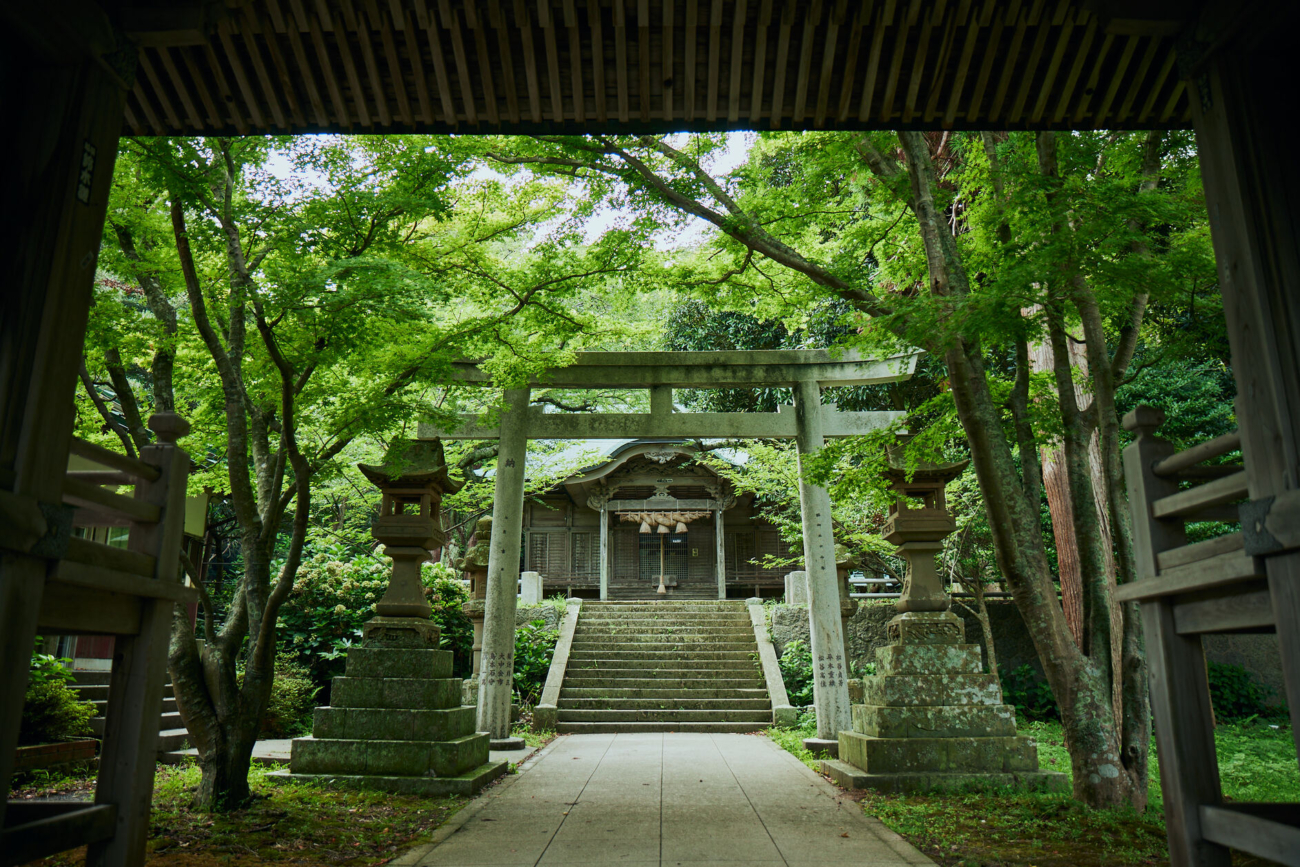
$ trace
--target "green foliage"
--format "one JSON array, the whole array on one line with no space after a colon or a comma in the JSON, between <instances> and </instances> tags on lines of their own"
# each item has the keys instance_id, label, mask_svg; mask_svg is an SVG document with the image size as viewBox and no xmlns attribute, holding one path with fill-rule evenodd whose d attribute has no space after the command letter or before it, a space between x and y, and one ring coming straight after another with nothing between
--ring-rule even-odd
<instances>
[{"instance_id":1,"label":"green foliage","mask_svg":"<svg viewBox=\"0 0 1300 867\"><path fill-rule=\"evenodd\" d=\"M30 683L25 695L19 734L19 745L42 744L93 736L88 722L95 714L94 704L78 700L76 693L62 680L56 678Z\"/></svg>"},{"instance_id":2,"label":"green foliage","mask_svg":"<svg viewBox=\"0 0 1300 867\"><path fill-rule=\"evenodd\" d=\"M1280 709L1269 706L1268 702L1274 693L1272 689L1255 681L1251 674L1241 666L1211 662L1207 662L1210 697L1217 718L1225 720L1240 720L1253 717L1278 715Z\"/></svg>"},{"instance_id":3,"label":"green foliage","mask_svg":"<svg viewBox=\"0 0 1300 867\"><path fill-rule=\"evenodd\" d=\"M521 706L535 705L545 684L551 662L559 636L558 629L548 628L544 620L536 619L515 631L514 681L515 698Z\"/></svg>"},{"instance_id":4,"label":"green foliage","mask_svg":"<svg viewBox=\"0 0 1300 867\"><path fill-rule=\"evenodd\" d=\"M38 635L35 641L35 646L32 654L28 678L29 685L54 682L65 683L73 681L75 677L71 670L72 660L65 658L60 658L41 652L44 639Z\"/></svg>"},{"instance_id":5,"label":"green foliage","mask_svg":"<svg viewBox=\"0 0 1300 867\"><path fill-rule=\"evenodd\" d=\"M473 625L461 607L469 600L469 591L464 582L452 576L451 571L441 564L426 564L422 570L422 579L425 589L425 595L432 608L431 619L439 625L442 649L453 651L453 674L458 677L470 676L473 658Z\"/></svg>"},{"instance_id":6,"label":"green foliage","mask_svg":"<svg viewBox=\"0 0 1300 867\"><path fill-rule=\"evenodd\" d=\"M797 708L813 704L813 661L810 648L801 640L796 639L787 643L779 660L779 665L790 703Z\"/></svg>"},{"instance_id":7,"label":"green foliage","mask_svg":"<svg viewBox=\"0 0 1300 867\"><path fill-rule=\"evenodd\" d=\"M295 660L309 671L314 682L323 685L343 673L346 649L361 638L361 626L374 615L374 608L386 585L391 566L377 558L339 559L346 552L327 546L320 546L300 565L291 593L280 608L277 633L279 652Z\"/></svg>"},{"instance_id":8,"label":"green foliage","mask_svg":"<svg viewBox=\"0 0 1300 867\"><path fill-rule=\"evenodd\" d=\"M316 696L322 689L313 682L310 670L292 655L283 653L276 657L275 671L269 703L261 724L260 733L262 737L289 738L308 734L311 729L313 710L316 705Z\"/></svg>"},{"instance_id":9,"label":"green foliage","mask_svg":"<svg viewBox=\"0 0 1300 867\"><path fill-rule=\"evenodd\" d=\"M1002 689L1004 702L1015 707L1019 713L1030 720L1040 720L1059 719L1059 711L1053 694L1049 685L1029 664L1025 664L1008 673L1002 672Z\"/></svg>"}]
</instances>

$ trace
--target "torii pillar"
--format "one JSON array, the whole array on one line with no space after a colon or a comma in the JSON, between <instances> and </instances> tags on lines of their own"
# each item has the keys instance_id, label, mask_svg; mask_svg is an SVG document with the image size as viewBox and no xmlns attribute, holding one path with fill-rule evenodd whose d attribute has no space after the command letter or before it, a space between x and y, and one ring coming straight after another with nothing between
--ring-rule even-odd
<instances>
[{"instance_id":1,"label":"torii pillar","mask_svg":"<svg viewBox=\"0 0 1300 867\"><path fill-rule=\"evenodd\" d=\"M831 502L827 488L809 483L804 477L804 459L821 450L824 439L819 383L814 379L805 378L798 381L793 388L805 565L807 575L810 645L814 666L814 705L816 709L817 737L805 739L805 746L814 752L825 751L837 756L839 731L851 728L851 714L848 687L848 663L844 655L844 633L841 620L839 583L831 521Z\"/></svg>"},{"instance_id":2,"label":"torii pillar","mask_svg":"<svg viewBox=\"0 0 1300 867\"><path fill-rule=\"evenodd\" d=\"M529 388L505 390L505 407L501 417L494 495L494 510L486 584L481 664L477 708L477 730L489 733L493 750L523 748L523 739L510 736L517 587L519 578L529 394Z\"/></svg>"}]
</instances>

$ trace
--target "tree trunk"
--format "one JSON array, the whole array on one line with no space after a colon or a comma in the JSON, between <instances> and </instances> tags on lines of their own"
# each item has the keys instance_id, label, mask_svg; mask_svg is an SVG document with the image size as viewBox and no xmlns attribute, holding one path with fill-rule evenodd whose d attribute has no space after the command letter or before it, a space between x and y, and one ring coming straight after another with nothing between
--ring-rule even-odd
<instances>
[{"instance_id":1,"label":"tree trunk","mask_svg":"<svg viewBox=\"0 0 1300 867\"><path fill-rule=\"evenodd\" d=\"M251 797L251 790L248 782L253 746L250 742L245 749L240 743L222 741L215 744L215 748L200 756L201 779L194 800L194 809L206 812L222 812L237 809L247 804Z\"/></svg>"}]
</instances>

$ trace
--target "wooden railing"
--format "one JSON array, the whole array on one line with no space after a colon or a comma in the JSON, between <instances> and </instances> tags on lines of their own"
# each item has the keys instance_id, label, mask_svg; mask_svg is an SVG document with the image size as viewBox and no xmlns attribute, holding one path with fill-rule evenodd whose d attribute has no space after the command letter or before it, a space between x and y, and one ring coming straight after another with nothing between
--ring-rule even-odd
<instances>
[{"instance_id":1,"label":"wooden railing","mask_svg":"<svg viewBox=\"0 0 1300 867\"><path fill-rule=\"evenodd\" d=\"M1124 427L1138 436L1123 454L1130 503L1137 568L1136 580L1117 589L1117 600L1141 603L1171 864L1228 867L1228 847L1286 864L1300 865L1300 804L1224 804L1219 777L1202 636L1208 633L1271 632L1276 621L1262 559L1247 554L1241 530L1189 544L1185 524L1195 521L1241 522L1237 504L1249 495L1243 463L1209 463L1241 449L1241 439L1233 432L1180 452L1155 434L1166 418L1161 410L1143 406L1125 416ZM1293 706L1292 723L1300 722Z\"/></svg>"},{"instance_id":2,"label":"wooden railing","mask_svg":"<svg viewBox=\"0 0 1300 867\"><path fill-rule=\"evenodd\" d=\"M157 413L149 422L159 441L142 449L138 460L74 438L70 451L110 469L66 473L62 502L71 509L71 525L129 527L126 550L70 535L43 584L37 629L43 633L113 635L116 640L95 800L91 802L29 800L7 804L5 827L0 832L0 865L18 864L84 845L88 846L87 862L98 865L141 865L148 830L158 728L157 712L166 678L166 651L174 603L195 601L198 591L183 584L180 558L190 457L175 444L188 430L188 423L172 413ZM132 497L108 489L104 485L133 486Z\"/></svg>"}]
</instances>

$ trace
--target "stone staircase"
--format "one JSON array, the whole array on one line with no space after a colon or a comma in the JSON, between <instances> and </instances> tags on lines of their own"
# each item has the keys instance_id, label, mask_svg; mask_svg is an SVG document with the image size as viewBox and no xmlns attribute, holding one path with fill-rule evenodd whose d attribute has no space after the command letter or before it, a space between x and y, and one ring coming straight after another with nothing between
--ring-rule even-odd
<instances>
[{"instance_id":1,"label":"stone staircase","mask_svg":"<svg viewBox=\"0 0 1300 867\"><path fill-rule=\"evenodd\" d=\"M96 736L102 738L105 725L105 712L107 705L111 672L100 671L76 670L74 680L71 685L80 699L90 701L96 706L96 716L90 720L90 725ZM158 752L163 753L186 748L188 735L176 706L172 686L169 681L164 687L162 704L160 708Z\"/></svg>"},{"instance_id":2,"label":"stone staircase","mask_svg":"<svg viewBox=\"0 0 1300 867\"><path fill-rule=\"evenodd\" d=\"M614 732L749 732L762 730L772 725L772 709L761 668L751 621L744 602L710 601L590 602L582 606L557 707L557 731L573 733Z\"/></svg>"}]
</instances>

